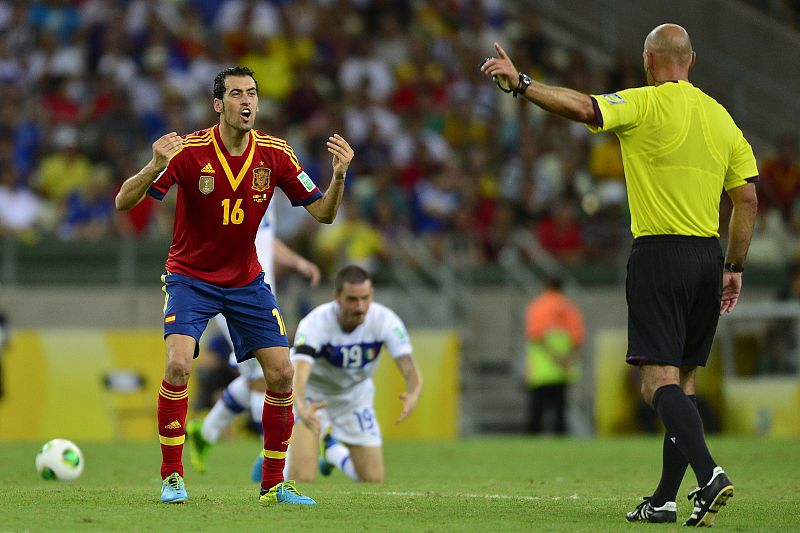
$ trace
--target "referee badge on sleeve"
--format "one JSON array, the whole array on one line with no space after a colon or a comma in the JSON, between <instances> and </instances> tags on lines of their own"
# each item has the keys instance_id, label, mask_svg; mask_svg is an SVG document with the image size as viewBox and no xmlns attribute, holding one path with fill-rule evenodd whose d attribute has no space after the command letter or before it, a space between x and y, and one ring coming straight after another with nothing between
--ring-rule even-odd
<instances>
[{"instance_id":1,"label":"referee badge on sleeve","mask_svg":"<svg viewBox=\"0 0 800 533\"><path fill-rule=\"evenodd\" d=\"M600 96L605 99L608 103L612 105L626 103L625 99L617 93L610 93L608 94L604 94Z\"/></svg>"}]
</instances>

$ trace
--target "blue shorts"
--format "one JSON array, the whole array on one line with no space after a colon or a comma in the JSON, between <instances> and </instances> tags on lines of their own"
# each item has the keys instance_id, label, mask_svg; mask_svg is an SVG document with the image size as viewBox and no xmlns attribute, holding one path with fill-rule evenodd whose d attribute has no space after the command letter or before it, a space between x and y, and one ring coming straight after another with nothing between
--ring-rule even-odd
<instances>
[{"instance_id":1,"label":"blue shorts","mask_svg":"<svg viewBox=\"0 0 800 533\"><path fill-rule=\"evenodd\" d=\"M283 320L275 298L262 273L245 287L224 288L187 276L168 272L162 275L163 289L166 295L164 310L164 335L181 334L193 337L197 341L194 357L198 355L200 338L209 320L220 312L227 321L237 361L241 362L252 358L256 349L281 346L288 347L288 341Z\"/></svg>"}]
</instances>

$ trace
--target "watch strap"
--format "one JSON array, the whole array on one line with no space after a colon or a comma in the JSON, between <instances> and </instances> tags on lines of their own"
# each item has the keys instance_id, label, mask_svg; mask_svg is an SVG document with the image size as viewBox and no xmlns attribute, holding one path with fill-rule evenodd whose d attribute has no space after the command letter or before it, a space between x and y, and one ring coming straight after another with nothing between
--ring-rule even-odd
<instances>
[{"instance_id":1,"label":"watch strap","mask_svg":"<svg viewBox=\"0 0 800 533\"><path fill-rule=\"evenodd\" d=\"M724 270L729 272L736 273L742 273L744 270L744 266L740 264L725 262L724 265Z\"/></svg>"},{"instance_id":2,"label":"watch strap","mask_svg":"<svg viewBox=\"0 0 800 533\"><path fill-rule=\"evenodd\" d=\"M515 98L520 94L524 95L527 89L532 83L532 79L527 75L521 72L519 74L519 79L517 87L513 91L513 95Z\"/></svg>"}]
</instances>

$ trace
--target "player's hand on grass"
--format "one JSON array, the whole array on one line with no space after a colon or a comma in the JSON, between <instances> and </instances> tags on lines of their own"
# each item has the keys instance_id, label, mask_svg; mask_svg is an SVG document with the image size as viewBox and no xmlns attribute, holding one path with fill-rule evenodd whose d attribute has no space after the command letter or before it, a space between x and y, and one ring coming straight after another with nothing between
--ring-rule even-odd
<instances>
[{"instance_id":1,"label":"player's hand on grass","mask_svg":"<svg viewBox=\"0 0 800 533\"><path fill-rule=\"evenodd\" d=\"M320 432L320 420L317 411L327 406L327 402L304 402L300 408L298 413L304 425L317 436Z\"/></svg>"},{"instance_id":2,"label":"player's hand on grass","mask_svg":"<svg viewBox=\"0 0 800 533\"><path fill-rule=\"evenodd\" d=\"M152 144L153 154L152 164L158 169L162 171L166 167L170 159L179 151L182 146L182 138L175 132L169 132L158 139Z\"/></svg>"},{"instance_id":3,"label":"player's hand on grass","mask_svg":"<svg viewBox=\"0 0 800 533\"><path fill-rule=\"evenodd\" d=\"M395 422L397 424L401 423L402 421L406 419L416 406L419 396L419 392L404 392L399 395L399 397L403 405L401 413L399 417Z\"/></svg>"},{"instance_id":4,"label":"player's hand on grass","mask_svg":"<svg viewBox=\"0 0 800 533\"><path fill-rule=\"evenodd\" d=\"M498 43L493 43L499 57L491 57L486 59L481 66L481 71L487 75L498 81L500 85L506 88L512 89L517 86L517 81L519 78L519 74L513 63L504 50Z\"/></svg>"},{"instance_id":5,"label":"player's hand on grass","mask_svg":"<svg viewBox=\"0 0 800 533\"><path fill-rule=\"evenodd\" d=\"M347 141L339 134L335 134L328 139L326 144L328 152L332 154L333 158L332 162L334 179L344 179L347 170L354 156L354 152Z\"/></svg>"}]
</instances>

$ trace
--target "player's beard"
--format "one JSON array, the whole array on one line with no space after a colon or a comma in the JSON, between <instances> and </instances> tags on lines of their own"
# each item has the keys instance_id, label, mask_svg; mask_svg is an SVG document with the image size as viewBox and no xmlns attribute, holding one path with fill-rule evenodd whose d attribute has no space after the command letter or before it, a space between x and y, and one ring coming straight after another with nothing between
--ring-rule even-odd
<instances>
[{"instance_id":1,"label":"player's beard","mask_svg":"<svg viewBox=\"0 0 800 533\"><path fill-rule=\"evenodd\" d=\"M234 112L229 114L225 108L223 108L223 116L227 125L230 129L244 133L248 132L253 129L253 125L255 120L255 112L251 110L251 119L249 123L245 123L242 118L240 112L242 111Z\"/></svg>"}]
</instances>

